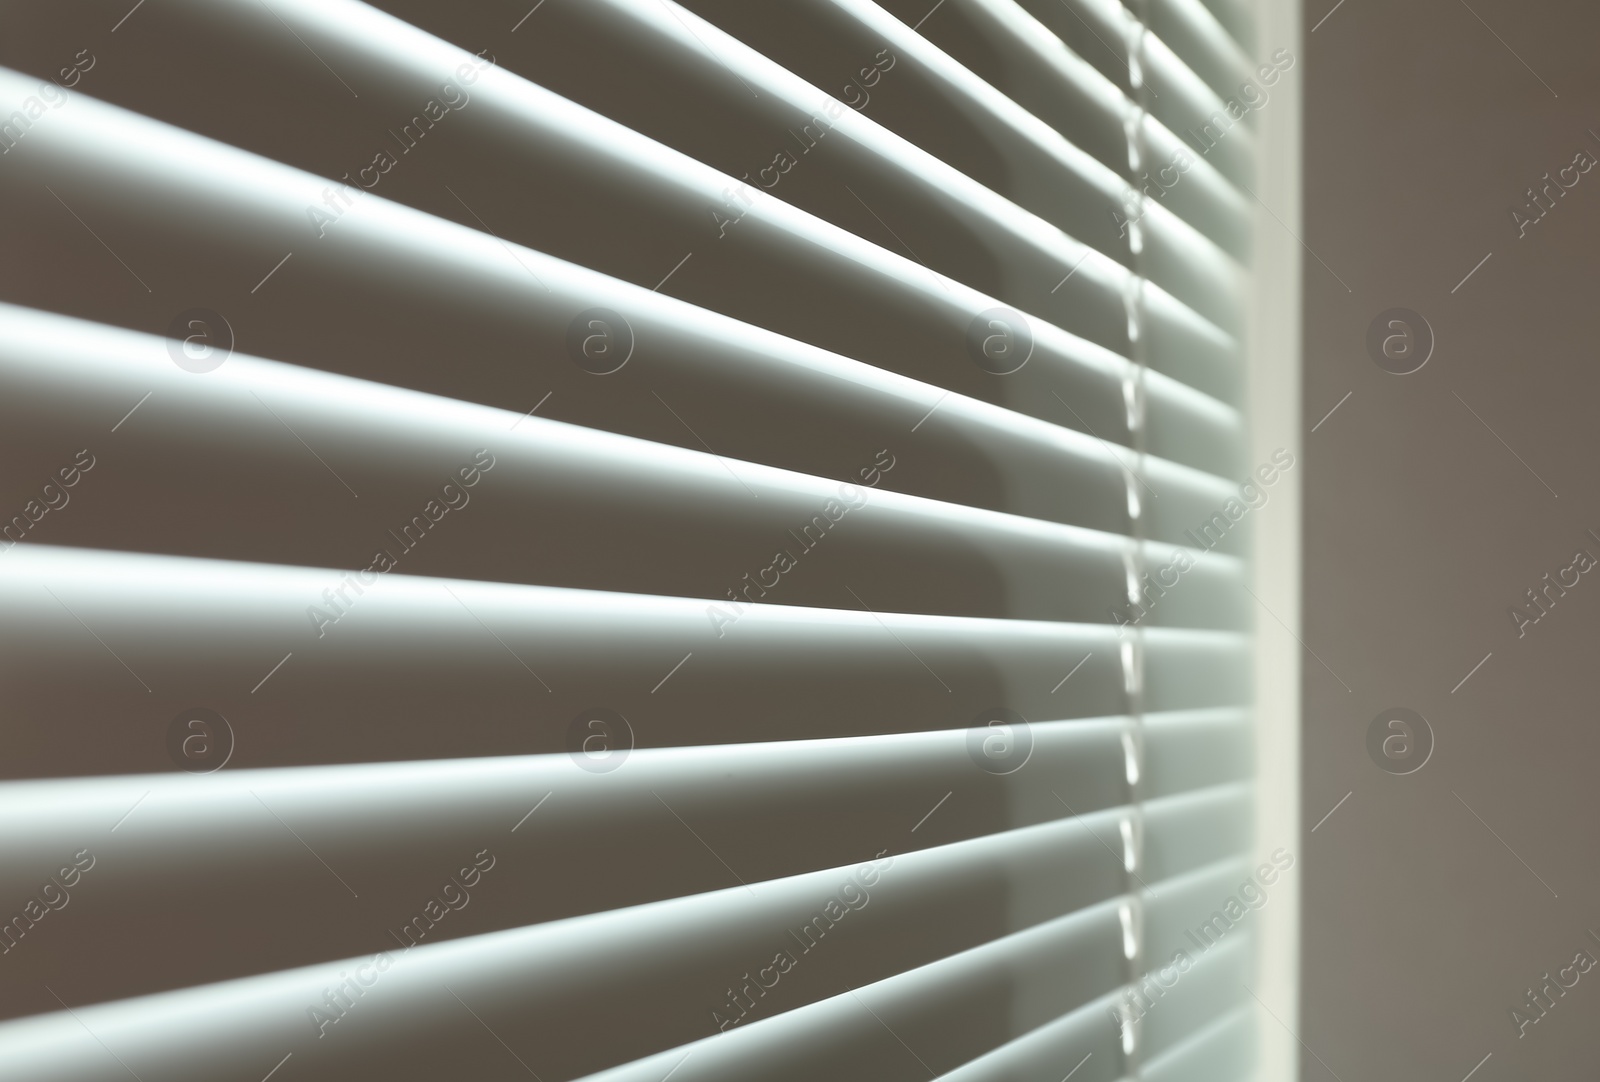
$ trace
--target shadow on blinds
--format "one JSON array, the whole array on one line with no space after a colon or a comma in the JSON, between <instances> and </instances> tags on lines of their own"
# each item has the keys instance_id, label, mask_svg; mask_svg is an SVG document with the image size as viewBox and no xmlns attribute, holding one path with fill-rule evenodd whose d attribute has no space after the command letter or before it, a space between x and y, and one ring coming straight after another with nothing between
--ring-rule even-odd
<instances>
[{"instance_id":1,"label":"shadow on blinds","mask_svg":"<svg viewBox=\"0 0 1600 1082\"><path fill-rule=\"evenodd\" d=\"M0 172L9 256L0 273L0 673L7 747L0 780L0 1076L45 1080L263 1078L661 1078L704 1049L680 1079L922 1078L1003 1053L1009 1070L1099 1048L1081 1082L1108 1082L1134 1063L1105 1005L1177 928L1196 923L1248 841L1249 751L1241 558L1209 553L1135 630L1112 623L1238 464L1236 286L1226 192L1194 183L1197 228L1168 214L1164 271L1136 287L1134 254L1104 212L1120 198L1120 176L877 9L775 5L764 23L722 2L550 4L510 30L498 5L378 4L295 1L149 4L14 5L0 52L1 117L79 48L89 18L100 60L58 108L9 133ZM1150 1018L1151 1053L1194 1046L1222 1064L1238 1042L1216 1015L1249 940L1238 934ZM998 305L1026 329L1027 365L1003 377L973 350ZM716 18L725 61L710 62L689 11ZM1149 371L1131 361L1140 320L1149 321ZM1091 108L1085 139L1110 138Z\"/></svg>"}]
</instances>

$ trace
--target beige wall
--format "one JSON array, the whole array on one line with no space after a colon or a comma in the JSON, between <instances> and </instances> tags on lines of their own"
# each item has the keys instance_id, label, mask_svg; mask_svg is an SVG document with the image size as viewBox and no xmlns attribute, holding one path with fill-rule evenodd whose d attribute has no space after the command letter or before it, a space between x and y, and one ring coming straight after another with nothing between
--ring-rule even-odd
<instances>
[{"instance_id":1,"label":"beige wall","mask_svg":"<svg viewBox=\"0 0 1600 1082\"><path fill-rule=\"evenodd\" d=\"M1600 877L1594 862L1597 648L1600 642L1600 575L1586 575L1522 638L1507 610L1581 548L1600 558L1600 501L1596 483L1595 266L1600 230L1600 169L1584 174L1522 238L1508 213L1540 175L1570 163L1581 148L1600 158L1600 69L1593 60L1600 12L1577 3L1435 0L1406 4L1348 0L1318 27L1333 1L1307 0L1305 23L1305 292L1305 612L1303 775L1303 1078L1459 1080L1483 1062L1475 1080L1591 1078L1600 1044L1600 971L1582 977L1520 1038L1509 1011L1584 948L1600 959ZM1431 360L1413 375L1389 375L1370 359L1364 339L1374 315L1399 306L1423 314L1437 338ZM1380 771L1366 750L1367 727L1381 711L1402 706L1425 716L1437 743L1426 766L1406 776Z\"/></svg>"}]
</instances>

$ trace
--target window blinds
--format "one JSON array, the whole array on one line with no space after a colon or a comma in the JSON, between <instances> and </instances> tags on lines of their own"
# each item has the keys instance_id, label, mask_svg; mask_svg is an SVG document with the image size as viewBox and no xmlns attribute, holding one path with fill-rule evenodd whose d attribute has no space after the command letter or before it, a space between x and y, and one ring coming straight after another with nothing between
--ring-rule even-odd
<instances>
[{"instance_id":1,"label":"window blinds","mask_svg":"<svg viewBox=\"0 0 1600 1082\"><path fill-rule=\"evenodd\" d=\"M1247 875L1252 824L1247 567L1237 531L1203 544L1193 532L1238 495L1251 131L1241 124L1208 154L1184 141L1250 64L1243 3L959 0L937 3L528 0L529 7L333 0L10 4L0 71L0 189L9 212L0 323L6 777L0 803L0 1073L17 1078L1049 1079L1245 1079L1251 1070L1247 926L1202 949L1190 939Z\"/></svg>"}]
</instances>

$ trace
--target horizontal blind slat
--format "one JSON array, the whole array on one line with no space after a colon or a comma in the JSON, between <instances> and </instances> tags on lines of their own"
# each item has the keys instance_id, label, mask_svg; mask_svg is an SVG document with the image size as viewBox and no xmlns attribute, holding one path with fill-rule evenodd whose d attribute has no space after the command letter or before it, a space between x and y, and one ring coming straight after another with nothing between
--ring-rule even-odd
<instances>
[{"instance_id":1,"label":"horizontal blind slat","mask_svg":"<svg viewBox=\"0 0 1600 1082\"><path fill-rule=\"evenodd\" d=\"M1250 57L1202 0L1151 0L1148 10L1149 28L1164 40L1170 49L1214 91L1223 98L1236 97L1243 82L1258 79Z\"/></svg>"},{"instance_id":2,"label":"horizontal blind slat","mask_svg":"<svg viewBox=\"0 0 1600 1082\"><path fill-rule=\"evenodd\" d=\"M73 105L30 130L28 152L0 183L29 224L15 237L19 254L37 251L41 272L10 284L8 299L47 308L82 295L83 275L97 276L100 301L76 314L165 333L175 313L132 288L137 283L85 232L71 259L62 259L56 220L68 216L44 186L53 185L77 214L168 288L236 320L260 352L320 367L349 368L352 357L383 358L381 369L367 360L363 373L411 371L410 381L438 380L439 357L470 350L520 367L539 342L552 379L569 385L594 378L571 362L567 337L574 318L594 303L597 278L539 271L553 266L473 228L455 226L373 197L346 211L328 238L308 234L306 208L323 203L328 182L79 97ZM717 296L789 312L743 311L813 339L836 323L814 319L815 303L874 307L873 323L894 329L892 340L856 336L836 346L940 386L1005 404L1119 442L1129 441L1117 380L1130 368L1127 361L1036 318L1027 319L1034 349L1026 367L1005 381L979 367L968 352L968 326L995 301L770 198L741 236L755 239L765 226L805 279L787 292L769 274L756 285L746 271L703 260L693 274ZM1201 426L1187 461L1213 472L1231 472L1238 414L1201 395L1211 406L1191 418ZM587 133L594 151L614 154L570 106L549 98L540 121ZM692 178L695 221L726 179L685 160L678 179ZM637 158L613 173L654 190L672 191L658 166ZM250 308L240 311L241 284L271 271L286 247L299 258L251 297ZM1113 278L1106 278L1105 320L1127 332ZM1073 278L1124 273L1089 258ZM84 188L84 172L116 175L118 184ZM827 272L794 258L796 245L822 256ZM442 291L436 284L441 265L464 277ZM13 97L32 90L24 78L0 79ZM507 75L519 103L538 90ZM575 277L585 292L553 293ZM1058 390L1049 379L1059 372L1072 382ZM126 142L103 138L108 128L127 134ZM660 225L661 207L640 206ZM352 292L352 274L368 284Z\"/></svg>"},{"instance_id":3,"label":"horizontal blind slat","mask_svg":"<svg viewBox=\"0 0 1600 1082\"><path fill-rule=\"evenodd\" d=\"M1143 918L1145 960L1151 971L1165 967L1181 950L1198 959L1226 942L1249 938L1258 919L1255 913L1273 903L1279 881L1288 867L1292 867L1292 856L1283 850L1277 864L1266 863L1264 875L1252 866L1247 853L1228 854L1214 862L1163 882L1160 896L1145 898ZM1254 887L1242 886L1253 881Z\"/></svg>"},{"instance_id":4,"label":"horizontal blind slat","mask_svg":"<svg viewBox=\"0 0 1600 1082\"><path fill-rule=\"evenodd\" d=\"M586 1063L647 1055L717 1031L711 1012L727 997L720 985L789 941L782 929L806 924L814 909L840 892L841 869L568 921L401 951L372 994L341 1020L336 1038L316 1047L315 1068L319 1076L359 1062L387 1077L411 1078L479 1038L472 1018L438 1010L446 989L473 1003L491 1026L517 1019L516 1041L551 1077L572 1077ZM1039 958L1038 941L1082 958L1071 981L1052 981L1052 1003L1034 1002L1039 1022L1096 995L1117 979L1122 936L1113 898L1123 879L1120 858L1107 854L1092 816L894 858L868 880L871 898L824 927L772 993L804 1005L843 982L860 986L949 957L959 1003L983 989L970 968L994 966L996 951L1031 968L1060 974ZM224 1042L230 1062L247 1062L268 1047L314 1043L302 1001L313 1002L350 960L81 1009L78 1016L129 1061L173 1079L194 1078L209 1054L213 1073ZM46 1049L70 1070L77 1023L61 1013L0 1025L0 1062L15 1064ZM618 1025L615 1040L603 1048L556 1047L546 1039L601 1003ZM180 1013L208 1036L200 1043L169 1028ZM1074 857L1063 864L1045 857L1070 841ZM870 954L848 946L865 935L876 945ZM962 1041L992 1039L973 1030ZM1011 934L1027 927L1038 931L1021 939ZM45 1071L28 1077L64 1077Z\"/></svg>"},{"instance_id":5,"label":"horizontal blind slat","mask_svg":"<svg viewBox=\"0 0 1600 1082\"><path fill-rule=\"evenodd\" d=\"M1247 125L1236 127L1223 108L1223 99L1195 73L1154 33L1143 35L1142 70L1144 80L1156 90L1148 102L1152 115L1191 147L1199 149L1232 185L1249 184L1254 153L1254 138ZM1053 31L1131 96L1128 55L1140 38L1141 26L1131 12L1114 0L1016 0L1030 14ZM1222 110L1224 138L1203 139L1204 125Z\"/></svg>"},{"instance_id":6,"label":"horizontal blind slat","mask_svg":"<svg viewBox=\"0 0 1600 1082\"><path fill-rule=\"evenodd\" d=\"M1114 626L927 616L772 605L750 605L720 631L706 616L710 601L438 579L389 573L367 588L320 637L306 611L346 581L338 571L24 545L6 552L0 571L0 597L16 620L3 628L18 737L6 767L40 777L167 770L172 765L157 737L179 712L203 704L241 727L234 766L276 766L566 751L569 724L584 709L603 705L633 721L639 747L849 736L966 727L984 711L1005 704L1028 718L1106 717L1129 709L1120 642ZM1238 705L1247 699L1247 639L1236 632L1146 629L1142 668L1147 711Z\"/></svg>"},{"instance_id":7,"label":"horizontal blind slat","mask_svg":"<svg viewBox=\"0 0 1600 1082\"><path fill-rule=\"evenodd\" d=\"M1192 1042L1210 1026L1231 1016L1250 1017L1244 1008L1257 1009L1246 987L1254 975L1255 945L1250 938L1241 936L1219 944L1211 951L1196 957L1188 971L1178 976L1174 985L1149 1004L1139 1023L1139 1044L1144 1059L1158 1064L1164 1053L1181 1050L1185 1044ZM1166 966L1171 959L1162 959L1159 964ZM1175 965L1168 969L1169 976L1177 969Z\"/></svg>"},{"instance_id":8,"label":"horizontal blind slat","mask_svg":"<svg viewBox=\"0 0 1600 1082\"><path fill-rule=\"evenodd\" d=\"M1066 1046L1077 1051L1055 1067L1056 1082L1088 1053L1099 1050L1106 1059L1087 1074L1089 1078L1117 1079L1121 1058L1110 1016L1121 994L1104 995L1095 982L1082 980L1091 960L1068 952L1082 940L1072 934L1090 917L1113 935L1095 943L1101 959L1091 970L1101 982L1123 964L1120 923L1114 902L1029 929L847 994L760 1021L698 1044L683 1046L593 1076L585 1082L651 1082L678 1062L694 1062L695 1076L709 1082L747 1078L759 1069L762 1077L780 1080L843 1076L856 1057L868 1057L874 1077L914 1079L950 1071L963 1078L975 1067L1007 1072L1042 1052L1059 1056ZM1241 950L1219 952L1193 967L1203 974L1170 1013L1188 1018L1206 1011L1206 994L1217 1001L1219 981L1234 973ZM1231 1004L1244 993L1222 991L1221 1002ZM884 1057L884 1048L899 1051L898 1057ZM984 1009L1002 1003L1004 1011Z\"/></svg>"},{"instance_id":9,"label":"horizontal blind slat","mask_svg":"<svg viewBox=\"0 0 1600 1082\"><path fill-rule=\"evenodd\" d=\"M1126 264L1134 262L1125 233L1111 213L1123 207L1123 177L1065 139L1055 129L988 84L876 4L837 0L821 5L782 3L755 9L725 0L693 0L684 6L818 87L848 85L860 56L872 56L882 42L897 60L895 72L884 76L869 107L878 123L970 178ZM1213 277L1203 281L1160 267L1161 277L1151 279L1233 335L1239 333L1238 309ZM1233 263L1211 240L1174 220L1167 226L1186 234L1184 246L1174 246L1174 260L1186 269L1193 253L1215 268ZM1090 180L1098 195L1089 198L1065 186L1066 178ZM940 182L952 187L954 177Z\"/></svg>"},{"instance_id":10,"label":"horizontal blind slat","mask_svg":"<svg viewBox=\"0 0 1600 1082\"><path fill-rule=\"evenodd\" d=\"M370 568L404 561L406 573L715 599L730 589L736 602L855 607L936 614L1100 622L1126 601L1125 558L1132 548L1124 537L783 471L535 418L525 420L376 385L236 357L201 383L159 358L150 358L120 394L131 403L143 386L153 399L123 439L105 448L101 496L53 522L45 536L55 543L89 545L115 525L128 549L211 558ZM1216 553L1200 560L1150 619L1161 626L1245 627L1240 561ZM49 406L34 422L18 417L17 435L25 444L50 437ZM81 398L72 380L56 384L59 407L76 412ZM271 483L298 466L305 483L288 490ZM885 449L867 463L892 468L896 457ZM103 405L107 417L123 406L114 394ZM1174 549L1150 543L1165 564ZM24 398L50 401L36 384ZM461 525L443 525L454 504ZM234 526L242 520L255 527L242 538ZM753 583L736 570L754 567Z\"/></svg>"},{"instance_id":11,"label":"horizontal blind slat","mask_svg":"<svg viewBox=\"0 0 1600 1082\"><path fill-rule=\"evenodd\" d=\"M18 129L0 191L18 222L16 251L40 269L0 288L0 452L74 492L9 522L0 586L16 778L0 784L0 906L77 834L95 839L99 873L75 886L74 935L31 927L0 1003L0 1073L45 1079L151 1074L181 1082L294 1065L299 1077L659 1077L697 1054L696 1078L924 1077L976 1064L1032 1063L1194 924L1241 873L1251 834L1248 596L1233 481L1243 443L1239 342L1247 291L1235 232L1255 141L1215 94L1243 55L1199 0L1158 0L1151 34L1113 0L1061 0L1107 54L1085 66L1077 28L1045 56L1021 40L1041 27L1004 0L952 0L945 19L978 13L1022 80L961 66L965 37L946 51L867 0L833 0L773 39L798 4L765 12L763 57L689 9L752 39L748 10L713 0L603 0L549 10L498 63L471 49L508 36L495 15L384 0L418 26L352 0L173 0L127 28L144 67L106 64L92 87ZM1141 1028L1139 1058L1168 1074L1235 1070L1250 932L1230 930ZM810 147L781 191L737 190L743 158L830 106L828 71L863 43L887 43L900 70ZM1218 128L1181 199L1153 207L1131 249L1097 220L1124 188L1113 127L1128 122L1149 150L1177 151L1181 121ZM432 884L418 860L478 862L502 836L499 873L441 936L409 949L394 930ZM7 63L45 74L80 20L128 15L91 0L77 10L24 1ZM200 705L233 718L226 776L173 779L175 726ZM237 318L222 371L187 372L179 338L216 304ZM973 346L1001 303L1030 351L1026 371L999 380ZM378 199L328 180L382 126L393 144ZM598 705L628 732L622 772L587 772L583 722ZM985 722L1000 704L1026 714L1024 770L994 772ZM609 348L626 332L628 374L597 380L574 350L600 305ZM1131 47L1168 100L1139 114L1125 60ZM473 88L425 121L399 119L449 77ZM334 991L369 950L400 960ZM0 69L0 115L33 81ZM870 834L889 837L859 898ZM1182 560L1180 585L1137 575ZM19 480L0 496L34 509L34 490ZM921 112L957 133L929 143ZM746 560L781 531L781 558ZM1112 1078L1114 1046L1086 1079Z\"/></svg>"},{"instance_id":12,"label":"horizontal blind slat","mask_svg":"<svg viewBox=\"0 0 1600 1082\"><path fill-rule=\"evenodd\" d=\"M1144 1065L1141 1078L1150 1082L1242 1082L1252 1078L1256 1063L1256 1032L1258 1007L1252 1002L1229 1012L1204 1027L1187 1039L1167 1049Z\"/></svg>"},{"instance_id":13,"label":"horizontal blind slat","mask_svg":"<svg viewBox=\"0 0 1600 1082\"><path fill-rule=\"evenodd\" d=\"M1205 83L1156 33L1145 35L1142 55L1147 80L1157 93L1151 97L1150 112L1193 147L1197 147L1232 184L1245 189L1251 186L1257 150L1255 133L1250 122L1251 105L1236 90L1226 99Z\"/></svg>"},{"instance_id":14,"label":"horizontal blind slat","mask_svg":"<svg viewBox=\"0 0 1600 1082\"><path fill-rule=\"evenodd\" d=\"M1159 168L1174 161L1181 146L1193 164L1184 170L1182 183L1164 184L1159 205L1194 227L1238 261L1249 256L1249 199L1224 179L1203 155L1197 154L1152 117L1140 111L1117 84L1101 74L1013 0L948 0L918 28L922 34L975 74L1050 125L1127 181L1133 173L1156 176ZM1130 174L1130 131L1139 115L1146 140L1153 144L1139 169ZM890 0L882 6L909 25L927 11L914 0ZM1142 222L1147 236L1187 232L1172 222L1156 218ZM1194 244L1182 247L1185 259L1200 259ZM1163 271L1156 279L1167 281L1171 272Z\"/></svg>"},{"instance_id":15,"label":"horizontal blind slat","mask_svg":"<svg viewBox=\"0 0 1600 1082\"><path fill-rule=\"evenodd\" d=\"M1213 863L1245 851L1251 843L1253 828L1253 806L1250 785L1242 783L1176 795L1146 802L1143 806L1144 840L1140 874L1149 881L1170 879L1201 866Z\"/></svg>"},{"instance_id":16,"label":"horizontal blind slat","mask_svg":"<svg viewBox=\"0 0 1600 1082\"><path fill-rule=\"evenodd\" d=\"M805 92L789 88L790 76L706 24L689 31L685 15L675 18L658 3L635 0L610 0L569 10L518 47L539 50L528 55L526 70L560 91L615 116L735 175L748 167L747 180L767 161L741 156L730 147L750 145L748 112L776 110L776 101L803 100ZM828 219L848 225L889 245L897 245L946 273L961 277L990 261L984 253L952 253L948 260L929 245L942 230L909 204L925 197L920 190L930 182L945 210L994 240L1008 229L985 208L976 217L983 200L973 200L937 157L905 162L906 151L889 132L867 119L870 102L861 102L861 115L846 109L828 134L861 127L856 154L841 156L840 136L796 144L794 172L773 183L773 192ZM652 32L671 36L676 47L699 58L710 40L719 59L746 87L762 87L758 99L724 92L725 73L701 67L694 70L708 85L693 101L626 103L616 89L619 81L588 62L574 63L572 50L559 45L579 19L596 48L608 52L613 44L630 50L625 60L609 60L632 67L657 65L667 42L653 39L649 49L616 30L619 23L652 23ZM1056 154L1044 168L1064 172L1060 183L1003 193L1114 258L1131 263L1125 242L1115 239L1106 198L1126 186L1085 167L1069 152ZM1158 281L1183 285L1185 298L1204 307L1210 318L1231 322L1240 307L1230 285L1238 276L1238 268L1181 224L1157 214L1150 227L1164 237L1175 232L1182 235L1165 240L1166 260L1153 265ZM389 0L384 7L425 24L452 40L469 41L486 29L465 12L442 13L434 6ZM880 18L836 24L832 30L859 29L855 45L863 49L880 39L890 42L897 64L921 62L920 38L895 33L893 21ZM877 160L878 172L894 167L888 182L890 216L899 223L890 236L884 235L877 181L858 172L860 159ZM789 127L771 129L766 146L788 146L809 115L804 112L785 118ZM686 63L675 63L661 73L659 93L670 94L686 77ZM821 86L830 86L790 48L774 55ZM1002 275L993 285L967 281L1024 306L1028 299L1000 282L1017 275ZM967 173L995 188L1006 174L965 165ZM809 8L789 29L801 34L813 24L819 12ZM898 83L886 77L877 108L881 111ZM1203 385L1209 393L1234 393L1227 379ZM784 8L766 8L761 26L785 14ZM1006 124L985 112L990 137ZM1154 359L1159 366L1170 361L1166 350L1158 346ZM1187 372L1178 355L1171 355L1172 370ZM784 32L769 40L793 42L797 34ZM914 249L906 246L903 235L918 238ZM1091 204L1096 209L1086 218L1080 217ZM904 124L889 126L904 134Z\"/></svg>"},{"instance_id":17,"label":"horizontal blind slat","mask_svg":"<svg viewBox=\"0 0 1600 1082\"><path fill-rule=\"evenodd\" d=\"M1130 992L1146 1018L1165 1008L1168 989L1142 982L1144 990L1119 989L1039 1027L940 1078L942 1082L970 1082L1004 1076L1009 1082L1059 1082L1065 1070L1093 1082L1110 1082L1123 1078L1124 1061L1119 1016ZM1239 870L1242 861L1226 860L1157 884L1155 893L1145 893L1142 917L1144 958L1152 971L1164 970L1163 982L1173 980L1175 950L1183 949L1190 956L1175 978L1179 986L1187 977L1191 964L1216 968L1216 960L1207 961L1207 951L1180 937L1199 907L1206 903ZM1142 1064L1142 1078L1160 1069L1161 1077L1239 1079L1245 1074L1184 1074L1184 1070L1199 1070L1197 1056L1204 1055L1207 1063L1217 1063L1235 1047L1237 1034L1224 1039L1211 1031L1228 1028L1238 1021L1231 1013L1222 1022L1203 1025L1193 1039L1161 1051L1153 1061ZM1222 999L1228 1004L1242 998L1237 989L1224 989ZM1241 931L1234 934L1234 947L1250 933ZM1225 963L1231 956L1225 952L1218 955ZM1149 1051L1136 1039L1136 1048Z\"/></svg>"},{"instance_id":18,"label":"horizontal blind slat","mask_svg":"<svg viewBox=\"0 0 1600 1082\"><path fill-rule=\"evenodd\" d=\"M731 405L739 372L749 374L748 403L755 408L762 390L782 386L794 412L724 420L732 410L707 411L693 395L697 388L656 367L648 388L632 388L647 401L604 426L608 431L700 451L713 445L725 460L745 460L871 488L1042 519L1120 534L1129 533L1129 487L1153 493L1146 532L1153 539L1194 546L1188 531L1237 494L1220 479L1159 459L1114 451L1097 439L849 362L817 355L802 347L784 357L784 340L770 339L769 348L705 372ZM540 427L547 413L582 423L552 403L533 418L235 355L201 381L174 365L170 340L0 304L0 379L9 385L8 456L18 467L9 486L0 486L7 506L25 503L38 473L49 474L57 459L149 394L152 413L119 426L112 445L148 449L153 439L170 454L182 455L181 444L155 419L191 409L206 420L175 430L197 440L219 440L234 455L270 457L270 441L247 441L242 430L257 422L298 427L288 413L362 433L361 438L341 438L360 459L385 443L425 434L434 442L456 438L498 444ZM683 337L684 355L718 340L704 331ZM672 338L676 328L635 319L641 332ZM918 410L928 415L915 432L892 433ZM836 438L819 442L813 434L825 420ZM595 399L619 413L620 394ZM219 418L245 407L237 422Z\"/></svg>"},{"instance_id":19,"label":"horizontal blind slat","mask_svg":"<svg viewBox=\"0 0 1600 1082\"><path fill-rule=\"evenodd\" d=\"M1252 0L1202 0L1208 10L1247 54L1254 53L1259 45L1256 35L1256 19Z\"/></svg>"},{"instance_id":20,"label":"horizontal blind slat","mask_svg":"<svg viewBox=\"0 0 1600 1082\"><path fill-rule=\"evenodd\" d=\"M589 1077L584 1082L652 1082L679 1061L694 1063L695 1076L706 1082L736 1082L756 1075L772 1082L793 1082L820 1077L848 1077L856 1069L865 1077L910 1082L953 1068L1031 1029L1042 1016L1053 1017L1095 998L1108 980L1115 982L1122 958L1120 929L1114 903L1067 917L855 991ZM1093 939L1083 934L1086 924L1094 930Z\"/></svg>"},{"instance_id":21,"label":"horizontal blind slat","mask_svg":"<svg viewBox=\"0 0 1600 1082\"><path fill-rule=\"evenodd\" d=\"M1026 1033L938 1077L938 1082L993 1082L996 1078L1011 1082L1062 1082L1064 1072L1078 1071L1071 1076L1075 1082L1122 1082L1122 1047L1116 1027L1110 1023L1122 995L1116 991L1084 1005Z\"/></svg>"},{"instance_id":22,"label":"horizontal blind slat","mask_svg":"<svg viewBox=\"0 0 1600 1082\"><path fill-rule=\"evenodd\" d=\"M218 777L139 776L0 785L0 904L19 907L68 854L117 823L116 834L93 846L101 861L73 911L70 937L48 925L19 945L8 963L14 978L0 989L0 1018L39 1010L38 983L70 968L80 996L91 1001L114 999L350 956L372 946L374 926L385 941L429 943L609 910L840 866L874 854L863 837L891 839L897 855L1118 808L1128 797L1123 773L1125 718L1032 723L1026 768L996 776L976 767L965 730L853 739L634 751L603 773L577 769L566 756L230 772ZM450 913L429 918L422 907L485 850L496 864L481 886L445 887ZM1248 757L1240 755L1185 778L1193 787L1217 787L1247 776ZM336 906L303 913L296 899L333 900L345 883L364 900L360 912ZM1181 744L1164 753L1165 733L1151 733L1144 754L1184 754ZM1094 827L1101 839L1117 837L1111 820ZM110 952L122 958L117 968L94 964ZM312 847L325 868L308 861L299 840ZM1151 784L1153 797L1182 792Z\"/></svg>"}]
</instances>

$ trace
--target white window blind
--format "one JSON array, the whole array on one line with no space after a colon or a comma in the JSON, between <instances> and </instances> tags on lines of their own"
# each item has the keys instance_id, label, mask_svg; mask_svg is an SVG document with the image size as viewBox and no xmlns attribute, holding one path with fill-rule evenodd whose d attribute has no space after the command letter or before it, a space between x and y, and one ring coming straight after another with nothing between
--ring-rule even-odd
<instances>
[{"instance_id":1,"label":"white window blind","mask_svg":"<svg viewBox=\"0 0 1600 1082\"><path fill-rule=\"evenodd\" d=\"M555 0L438 5L409 0L29 2L0 13L0 197L9 214L0 300L0 614L7 747L0 809L0 1076L23 1079L1036 1079L1251 1078L1250 923L1206 935L1211 917L1253 872L1248 565L1236 508L1246 462L1240 339L1249 301L1251 123L1194 141L1253 65L1248 4L1187 0L887 0Z\"/></svg>"}]
</instances>

